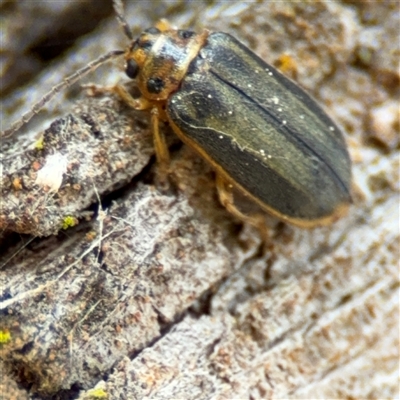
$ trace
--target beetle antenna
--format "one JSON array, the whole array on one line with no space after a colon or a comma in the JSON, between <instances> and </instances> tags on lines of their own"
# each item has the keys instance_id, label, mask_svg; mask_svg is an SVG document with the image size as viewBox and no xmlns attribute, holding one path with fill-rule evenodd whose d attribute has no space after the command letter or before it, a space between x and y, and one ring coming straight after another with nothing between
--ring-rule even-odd
<instances>
[{"instance_id":1,"label":"beetle antenna","mask_svg":"<svg viewBox=\"0 0 400 400\"><path fill-rule=\"evenodd\" d=\"M53 87L39 101L33 105L31 109L24 114L22 116L19 120L12 124L10 128L1 132L0 138L7 138L13 134L30 121L32 117L38 113L57 93L71 85L106 62L125 53L121 50L115 50L103 55L97 59L90 62L88 64L69 76L65 78L59 83Z\"/></svg>"},{"instance_id":2,"label":"beetle antenna","mask_svg":"<svg viewBox=\"0 0 400 400\"><path fill-rule=\"evenodd\" d=\"M113 5L114 9L118 22L122 28L124 33L128 38L128 39L132 41L134 39L131 28L130 27L124 16L124 9L123 5L122 0L113 0Z\"/></svg>"}]
</instances>

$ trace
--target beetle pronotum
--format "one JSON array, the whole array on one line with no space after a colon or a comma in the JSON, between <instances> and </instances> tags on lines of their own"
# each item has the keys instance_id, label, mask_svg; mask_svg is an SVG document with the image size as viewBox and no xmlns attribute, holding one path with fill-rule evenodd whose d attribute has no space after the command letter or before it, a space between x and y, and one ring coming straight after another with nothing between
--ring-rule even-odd
<instances>
[{"instance_id":1,"label":"beetle pronotum","mask_svg":"<svg viewBox=\"0 0 400 400\"><path fill-rule=\"evenodd\" d=\"M342 133L317 103L298 86L261 59L229 34L204 30L200 34L187 30L171 29L165 20L144 31L135 41L124 17L121 0L114 0L114 7L119 22L131 43L125 51L110 52L69 77L55 87L36 105L4 134L11 134L25 123L59 91L109 59L124 55L128 77L135 79L142 96L135 100L123 86L118 85L112 88L126 103L139 110L150 110L156 155L161 169L168 170L169 154L164 137L158 127L160 120L167 121L179 138L203 156L215 169L218 193L222 204L232 213L242 220L258 225L259 218L244 215L233 204L232 185L255 201L262 208L281 219L302 227L310 227L328 224L344 214L351 202L351 163Z\"/></svg>"}]
</instances>

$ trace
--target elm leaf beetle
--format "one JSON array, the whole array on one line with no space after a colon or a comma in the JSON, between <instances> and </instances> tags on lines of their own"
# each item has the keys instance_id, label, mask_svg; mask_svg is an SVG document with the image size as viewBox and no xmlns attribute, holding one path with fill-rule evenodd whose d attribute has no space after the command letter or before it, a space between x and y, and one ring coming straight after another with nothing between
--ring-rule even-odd
<instances>
[{"instance_id":1,"label":"elm leaf beetle","mask_svg":"<svg viewBox=\"0 0 400 400\"><path fill-rule=\"evenodd\" d=\"M14 132L34 115L59 91L106 61L123 55L125 59L125 71L128 77L135 80L141 94L141 98L133 98L123 86L117 85L111 89L134 109L150 111L156 157L161 171L168 172L169 152L163 133L159 129L159 121L167 121L179 138L197 152L212 165L216 173L216 183L220 201L237 218L257 226L262 224L257 216L248 216L237 209L234 203L232 188L234 187L257 203L264 210L284 221L305 228L329 224L345 214L351 202L351 163L344 137L336 125L311 96L229 34L204 30L198 33L188 30L173 29L162 19L155 27L144 30L135 40L124 17L121 0L112 0L118 21L131 42L125 51L113 51L92 62L59 84L8 130L2 133L6 136Z\"/></svg>"}]
</instances>

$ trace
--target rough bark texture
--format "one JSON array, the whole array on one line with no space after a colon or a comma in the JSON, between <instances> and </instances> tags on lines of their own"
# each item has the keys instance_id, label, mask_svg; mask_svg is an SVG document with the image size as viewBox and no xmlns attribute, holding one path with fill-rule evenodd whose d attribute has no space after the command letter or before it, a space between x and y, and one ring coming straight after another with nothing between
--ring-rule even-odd
<instances>
[{"instance_id":1,"label":"rough bark texture","mask_svg":"<svg viewBox=\"0 0 400 400\"><path fill-rule=\"evenodd\" d=\"M285 225L266 215L271 237L265 249L256 230L237 222L218 204L212 170L193 151L178 143L171 132L172 164L169 189L158 185L148 114L131 110L111 95L89 97L76 86L57 97L50 106L59 108L37 116L28 126L1 144L0 265L0 399L328 399L358 398L378 399L399 398L399 80L399 3L343 3L225 2L212 5L144 2L128 4L126 14L136 32L151 25L157 18L167 17L175 24L230 32L313 94L343 128L354 164L355 202L348 216L332 226L307 231ZM15 90L3 100L1 123L3 130L64 76L106 51L125 46L116 22L111 19L77 44L22 89L16 89L11 77L9 83ZM104 66L86 80L103 86L124 78L116 63ZM3 27L7 44L16 34L14 21L22 26L24 16L6 3L2 5L7 22ZM22 31L19 43L31 44Z\"/></svg>"}]
</instances>

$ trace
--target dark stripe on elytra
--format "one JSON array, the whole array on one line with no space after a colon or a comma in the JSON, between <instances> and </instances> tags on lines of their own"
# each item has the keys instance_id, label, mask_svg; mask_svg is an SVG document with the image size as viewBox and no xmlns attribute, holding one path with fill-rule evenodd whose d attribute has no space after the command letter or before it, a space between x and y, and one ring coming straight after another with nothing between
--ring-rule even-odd
<instances>
[{"instance_id":1,"label":"dark stripe on elytra","mask_svg":"<svg viewBox=\"0 0 400 400\"><path fill-rule=\"evenodd\" d=\"M345 193L348 193L347 187L340 177L332 167L317 152L304 141L299 137L298 132L293 129L289 129L288 125L283 125L281 121L272 113L267 109L263 107L260 103L256 101L240 88L234 84L228 81L221 76L214 70L210 68L209 72L221 81L244 96L247 100L253 104L267 114L269 118L274 124L277 131L285 135L286 138L296 144L300 144L307 149L317 158L324 164L327 166L336 181ZM331 122L332 126L334 124Z\"/></svg>"},{"instance_id":2,"label":"dark stripe on elytra","mask_svg":"<svg viewBox=\"0 0 400 400\"><path fill-rule=\"evenodd\" d=\"M279 70L268 64L261 58L250 50L234 37L226 33L214 32L209 37L217 41L219 36L226 36L250 58L259 65L261 69L268 68L273 73L274 79L278 81L280 85L284 87L297 98L322 121L325 125L334 127L336 132L340 132L340 130L334 122L329 117L323 109L310 95L294 82L282 74ZM236 60L240 61L241 66L245 68L245 64L241 63L241 56L236 52L231 52L234 56ZM342 145L345 145L342 135L339 134L334 137L335 140L339 140ZM213 49L213 46L218 47L218 43L212 43L209 49Z\"/></svg>"}]
</instances>

